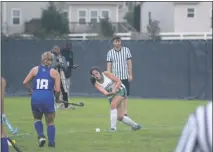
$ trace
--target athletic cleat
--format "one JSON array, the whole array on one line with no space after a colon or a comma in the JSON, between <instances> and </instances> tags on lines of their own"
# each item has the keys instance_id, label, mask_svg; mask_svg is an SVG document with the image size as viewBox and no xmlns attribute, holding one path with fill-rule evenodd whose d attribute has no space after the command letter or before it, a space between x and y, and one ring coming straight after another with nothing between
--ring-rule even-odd
<instances>
[{"instance_id":1,"label":"athletic cleat","mask_svg":"<svg viewBox=\"0 0 213 152\"><path fill-rule=\"evenodd\" d=\"M116 132L116 129L114 128L112 128L108 131L112 132Z\"/></svg>"},{"instance_id":2,"label":"athletic cleat","mask_svg":"<svg viewBox=\"0 0 213 152\"><path fill-rule=\"evenodd\" d=\"M42 137L38 137L38 143L39 147L44 147L44 145L46 141L46 140L45 136L40 136Z\"/></svg>"},{"instance_id":3,"label":"athletic cleat","mask_svg":"<svg viewBox=\"0 0 213 152\"><path fill-rule=\"evenodd\" d=\"M48 143L48 147L55 148L55 143Z\"/></svg>"},{"instance_id":4,"label":"athletic cleat","mask_svg":"<svg viewBox=\"0 0 213 152\"><path fill-rule=\"evenodd\" d=\"M137 131L135 130L140 130L141 128L141 127L138 123L136 126L132 127L132 130Z\"/></svg>"}]
</instances>

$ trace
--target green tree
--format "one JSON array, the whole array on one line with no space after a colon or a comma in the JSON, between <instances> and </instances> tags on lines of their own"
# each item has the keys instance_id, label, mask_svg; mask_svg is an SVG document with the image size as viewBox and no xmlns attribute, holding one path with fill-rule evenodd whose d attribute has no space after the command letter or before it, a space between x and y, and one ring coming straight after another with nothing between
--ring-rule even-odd
<instances>
[{"instance_id":1,"label":"green tree","mask_svg":"<svg viewBox=\"0 0 213 152\"><path fill-rule=\"evenodd\" d=\"M141 23L140 13L141 15L140 10L141 12L140 7L141 9L140 5L136 5L134 8L133 17L133 26L139 33L140 31L140 23L141 25L140 21Z\"/></svg>"},{"instance_id":2,"label":"green tree","mask_svg":"<svg viewBox=\"0 0 213 152\"><path fill-rule=\"evenodd\" d=\"M25 22L25 33L34 35L35 37L40 38L44 38L46 37L46 33L44 28L42 28L41 21L41 19L33 19L27 22Z\"/></svg>"},{"instance_id":3,"label":"green tree","mask_svg":"<svg viewBox=\"0 0 213 152\"><path fill-rule=\"evenodd\" d=\"M112 37L114 34L115 30L112 24L109 19L110 18L105 18L101 19L100 17L100 27L102 35L106 37Z\"/></svg>"},{"instance_id":4,"label":"green tree","mask_svg":"<svg viewBox=\"0 0 213 152\"><path fill-rule=\"evenodd\" d=\"M159 36L160 30L159 24L160 22L156 20L151 20L150 18L149 24L147 26L147 30L151 39L156 40L158 40L162 38Z\"/></svg>"},{"instance_id":5,"label":"green tree","mask_svg":"<svg viewBox=\"0 0 213 152\"><path fill-rule=\"evenodd\" d=\"M130 10L125 14L124 18L127 22L127 23L133 27L138 31L140 31L140 5L138 5L134 6L131 10L131 7Z\"/></svg>"},{"instance_id":6,"label":"green tree","mask_svg":"<svg viewBox=\"0 0 213 152\"><path fill-rule=\"evenodd\" d=\"M47 34L56 33L61 35L70 33L69 32L69 28L68 19L66 19L62 13L55 7L54 2L49 2L49 4L48 8L43 10L42 12L41 23L42 26L45 30Z\"/></svg>"},{"instance_id":7,"label":"green tree","mask_svg":"<svg viewBox=\"0 0 213 152\"><path fill-rule=\"evenodd\" d=\"M125 21L126 20L128 24L134 27L134 20L133 15L133 11L128 11L128 13L127 11L124 17Z\"/></svg>"}]
</instances>

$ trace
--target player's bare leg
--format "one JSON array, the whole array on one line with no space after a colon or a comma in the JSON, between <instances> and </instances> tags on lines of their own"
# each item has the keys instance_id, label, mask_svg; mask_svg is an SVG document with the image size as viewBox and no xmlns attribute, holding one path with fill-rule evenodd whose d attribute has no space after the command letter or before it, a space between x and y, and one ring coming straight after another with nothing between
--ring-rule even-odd
<instances>
[{"instance_id":1,"label":"player's bare leg","mask_svg":"<svg viewBox=\"0 0 213 152\"><path fill-rule=\"evenodd\" d=\"M130 118L127 116L125 116L122 108L122 104L119 104L117 108L118 114L118 118L117 119L123 123L131 127L132 127L133 130L138 130L142 127L140 125L135 122Z\"/></svg>"},{"instance_id":2,"label":"player's bare leg","mask_svg":"<svg viewBox=\"0 0 213 152\"><path fill-rule=\"evenodd\" d=\"M128 98L125 98L123 101L124 115L127 116L128 110Z\"/></svg>"},{"instance_id":3,"label":"player's bare leg","mask_svg":"<svg viewBox=\"0 0 213 152\"><path fill-rule=\"evenodd\" d=\"M2 117L1 120L1 150L4 152L9 152L9 148L8 143L5 132L2 120ZM5 93L6 81L4 78L1 78L1 109L0 107L1 112L0 110L1 116L4 111L4 97Z\"/></svg>"},{"instance_id":4,"label":"player's bare leg","mask_svg":"<svg viewBox=\"0 0 213 152\"><path fill-rule=\"evenodd\" d=\"M116 130L116 126L118 114L117 109L118 106L121 102L123 98L124 97L119 96L115 96L112 101L110 107L111 105L110 109L111 108L110 114L111 122L111 131L112 131Z\"/></svg>"},{"instance_id":5,"label":"player's bare leg","mask_svg":"<svg viewBox=\"0 0 213 152\"><path fill-rule=\"evenodd\" d=\"M4 128L2 124L1 125L1 146L2 152L9 152L9 148L7 138L6 137Z\"/></svg>"},{"instance_id":6,"label":"player's bare leg","mask_svg":"<svg viewBox=\"0 0 213 152\"><path fill-rule=\"evenodd\" d=\"M43 147L46 141L46 139L44 135L43 127L42 118L43 114L39 112L33 112L34 120L34 127L37 133L38 137L38 143L39 147Z\"/></svg>"},{"instance_id":7,"label":"player's bare leg","mask_svg":"<svg viewBox=\"0 0 213 152\"><path fill-rule=\"evenodd\" d=\"M56 129L54 123L55 116L55 112L53 112L51 113L45 114L45 116L47 127L48 142L48 146L51 147L55 148L53 147L55 147L55 134L56 130L55 132Z\"/></svg>"}]
</instances>

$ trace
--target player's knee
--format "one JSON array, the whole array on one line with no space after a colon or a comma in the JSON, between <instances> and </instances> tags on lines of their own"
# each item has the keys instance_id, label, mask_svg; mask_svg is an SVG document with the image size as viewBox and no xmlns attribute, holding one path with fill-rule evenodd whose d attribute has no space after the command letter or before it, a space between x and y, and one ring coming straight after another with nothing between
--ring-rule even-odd
<instances>
[{"instance_id":1,"label":"player's knee","mask_svg":"<svg viewBox=\"0 0 213 152\"><path fill-rule=\"evenodd\" d=\"M54 118L49 118L48 120L47 118L46 124L49 125L54 125Z\"/></svg>"},{"instance_id":2,"label":"player's knee","mask_svg":"<svg viewBox=\"0 0 213 152\"><path fill-rule=\"evenodd\" d=\"M54 125L55 113L50 113L52 114L47 114L46 117L46 124L49 125Z\"/></svg>"},{"instance_id":3,"label":"player's knee","mask_svg":"<svg viewBox=\"0 0 213 152\"><path fill-rule=\"evenodd\" d=\"M49 126L54 125L54 122L49 122L47 125Z\"/></svg>"},{"instance_id":4,"label":"player's knee","mask_svg":"<svg viewBox=\"0 0 213 152\"><path fill-rule=\"evenodd\" d=\"M42 114L34 113L33 112L34 120L37 121L41 121L42 119Z\"/></svg>"},{"instance_id":5,"label":"player's knee","mask_svg":"<svg viewBox=\"0 0 213 152\"><path fill-rule=\"evenodd\" d=\"M112 103L111 104L111 109L116 109L117 108L117 104L114 102Z\"/></svg>"}]
</instances>

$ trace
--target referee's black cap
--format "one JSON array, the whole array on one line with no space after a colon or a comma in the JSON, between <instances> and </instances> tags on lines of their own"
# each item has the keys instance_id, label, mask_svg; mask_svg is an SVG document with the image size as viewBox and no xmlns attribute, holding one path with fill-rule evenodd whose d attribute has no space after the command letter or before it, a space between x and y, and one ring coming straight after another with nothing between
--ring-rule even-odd
<instances>
[{"instance_id":1,"label":"referee's black cap","mask_svg":"<svg viewBox=\"0 0 213 152\"><path fill-rule=\"evenodd\" d=\"M117 40L121 40L121 37L119 36L115 36L112 40L112 41Z\"/></svg>"}]
</instances>

